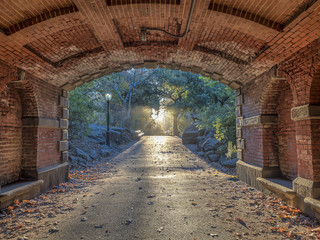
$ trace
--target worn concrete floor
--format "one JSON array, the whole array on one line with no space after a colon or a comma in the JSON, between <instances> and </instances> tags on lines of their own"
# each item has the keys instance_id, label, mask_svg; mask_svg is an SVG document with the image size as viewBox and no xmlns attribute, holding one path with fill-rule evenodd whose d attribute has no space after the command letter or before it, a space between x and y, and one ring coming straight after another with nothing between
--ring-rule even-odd
<instances>
[{"instance_id":1,"label":"worn concrete floor","mask_svg":"<svg viewBox=\"0 0 320 240\"><path fill-rule=\"evenodd\" d=\"M56 240L93 239L129 240L134 239L157 240L169 240L238 239L287 239L277 232L272 232L269 219L273 217L273 212L263 208L263 198L262 194L231 176L217 171L181 144L181 139L176 137L144 137L143 139L119 155L113 160L115 172L111 175L106 173L103 179L99 180L97 184L89 188L85 197L80 194L74 196L76 202L74 210L62 215L57 215L53 220L58 223L56 227L57 231L48 231L45 227L33 234L28 234L28 239L52 239Z\"/></svg>"}]
</instances>

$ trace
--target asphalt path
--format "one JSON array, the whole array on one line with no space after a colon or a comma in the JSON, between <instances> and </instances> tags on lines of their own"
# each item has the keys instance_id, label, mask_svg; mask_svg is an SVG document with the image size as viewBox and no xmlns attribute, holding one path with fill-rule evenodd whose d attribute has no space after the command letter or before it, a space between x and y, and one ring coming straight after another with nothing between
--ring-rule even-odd
<instances>
[{"instance_id":1,"label":"asphalt path","mask_svg":"<svg viewBox=\"0 0 320 240\"><path fill-rule=\"evenodd\" d=\"M77 199L78 203L74 210L55 219L59 223L58 230L49 232L45 229L31 239L52 239L56 240L93 239L131 240L133 239L168 240L235 239L282 239L278 234L273 234L263 222L267 216L256 213L254 204L260 193L237 180L232 176L218 172L202 159L199 158L183 145L180 138L160 136L158 137L146 137L113 159L115 172L111 175L107 175L96 184L88 189L87 197Z\"/></svg>"}]
</instances>

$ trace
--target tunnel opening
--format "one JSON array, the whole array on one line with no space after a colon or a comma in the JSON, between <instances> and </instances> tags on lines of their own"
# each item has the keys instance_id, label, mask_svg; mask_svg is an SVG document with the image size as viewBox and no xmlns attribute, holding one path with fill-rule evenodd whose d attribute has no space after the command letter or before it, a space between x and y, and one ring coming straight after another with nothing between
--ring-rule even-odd
<instances>
[{"instance_id":1,"label":"tunnel opening","mask_svg":"<svg viewBox=\"0 0 320 240\"><path fill-rule=\"evenodd\" d=\"M70 114L69 135L71 146L82 141L81 139L86 139L103 145L107 145L107 101L104 97L106 93L113 95L110 104L110 134L111 143L115 145L124 144L135 137L132 136L138 133L151 136L166 135L181 136L184 144L198 144L198 150L203 151L209 161L225 161L232 158L236 158L236 141L235 92L228 86L198 74L176 70L157 68L153 69L143 68L141 69L132 69L88 80L88 82L70 92ZM210 138L214 142L213 146L203 148L203 144ZM70 152L71 162L74 157L80 155L71 147ZM99 146L95 151L100 153Z\"/></svg>"}]
</instances>

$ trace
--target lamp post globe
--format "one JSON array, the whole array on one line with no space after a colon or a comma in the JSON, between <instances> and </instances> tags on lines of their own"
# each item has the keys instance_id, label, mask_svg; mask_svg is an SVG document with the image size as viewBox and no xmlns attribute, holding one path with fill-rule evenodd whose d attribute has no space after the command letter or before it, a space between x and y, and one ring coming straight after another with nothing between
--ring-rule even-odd
<instances>
[{"instance_id":1,"label":"lamp post globe","mask_svg":"<svg viewBox=\"0 0 320 240\"><path fill-rule=\"evenodd\" d=\"M112 95L111 93L107 93L106 92L105 97L107 101L107 137L106 142L109 147L110 145L110 100L112 99Z\"/></svg>"},{"instance_id":2,"label":"lamp post globe","mask_svg":"<svg viewBox=\"0 0 320 240\"><path fill-rule=\"evenodd\" d=\"M112 99L112 93L106 93L105 96L106 100L109 101Z\"/></svg>"}]
</instances>

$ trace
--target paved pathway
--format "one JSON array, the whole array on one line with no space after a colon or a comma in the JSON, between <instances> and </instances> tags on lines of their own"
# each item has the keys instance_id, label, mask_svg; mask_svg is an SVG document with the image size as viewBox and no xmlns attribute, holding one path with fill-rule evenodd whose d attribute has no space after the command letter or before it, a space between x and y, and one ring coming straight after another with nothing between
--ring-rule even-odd
<instances>
[{"instance_id":1,"label":"paved pathway","mask_svg":"<svg viewBox=\"0 0 320 240\"><path fill-rule=\"evenodd\" d=\"M228 175L218 172L203 160L194 155L186 147L181 144L181 139L176 137L144 137L143 139L121 154L114 159L116 172L111 175L106 174L99 184L91 187L86 196L80 199L74 211L58 216L53 220L58 221L57 232L49 233L47 229L39 232L30 239L53 239L57 240L88 239L101 239L124 240L138 239L159 240L171 240L236 239L286 239L278 233L273 233L270 229L270 218L274 217L268 209L263 209L263 197L260 193Z\"/></svg>"}]
</instances>

